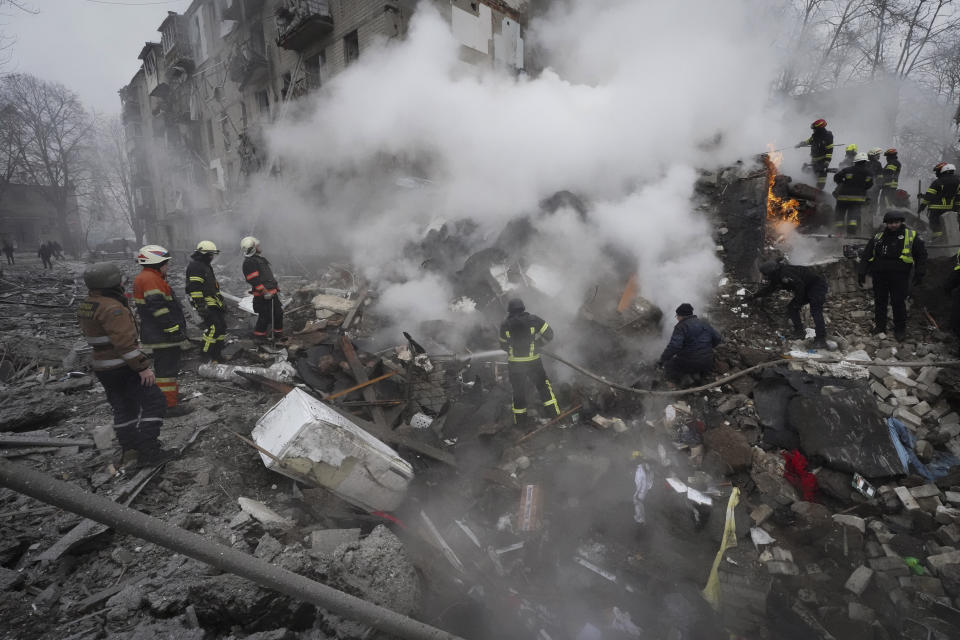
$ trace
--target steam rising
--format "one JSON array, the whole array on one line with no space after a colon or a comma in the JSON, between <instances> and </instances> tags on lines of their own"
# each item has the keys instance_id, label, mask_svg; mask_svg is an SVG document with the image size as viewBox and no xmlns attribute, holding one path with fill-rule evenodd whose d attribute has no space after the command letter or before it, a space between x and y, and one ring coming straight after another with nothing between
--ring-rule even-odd
<instances>
[{"instance_id":1,"label":"steam rising","mask_svg":"<svg viewBox=\"0 0 960 640\"><path fill-rule=\"evenodd\" d=\"M571 190L593 204L585 220L569 209L533 218L538 234L523 256L564 286L550 308L531 309L560 327L573 316L590 286L608 272L610 246L633 256L639 273L640 294L669 311L684 300L701 309L710 298L722 266L714 254L710 222L690 204L697 167L722 166L763 151L777 125L764 113L775 65L748 1L718 3L705 0L676 4L609 0L559 3L530 25L526 36L546 68L534 77L469 68L458 60L458 45L445 22L428 2L420 5L404 41L377 44L303 108L270 131L270 152L282 159L284 185L264 184L250 205L260 227L285 228L283 242L323 252L347 252L367 276L397 283L382 294L381 306L410 322L441 317L451 301L451 287L402 255L404 244L418 241L432 220L473 220L479 227L469 238L473 251L487 246L508 220L524 214L538 215L538 202L560 190ZM413 189L396 177L413 173L430 182Z\"/></svg>"}]
</instances>

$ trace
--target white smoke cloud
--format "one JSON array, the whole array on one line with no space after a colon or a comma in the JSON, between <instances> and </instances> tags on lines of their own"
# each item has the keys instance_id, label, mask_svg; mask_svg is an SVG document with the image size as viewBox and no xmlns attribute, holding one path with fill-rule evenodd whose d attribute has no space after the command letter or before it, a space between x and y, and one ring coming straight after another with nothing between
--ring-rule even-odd
<instances>
[{"instance_id":1,"label":"white smoke cloud","mask_svg":"<svg viewBox=\"0 0 960 640\"><path fill-rule=\"evenodd\" d=\"M385 290L382 300L408 320L436 318L449 302L450 287L424 274L402 256L405 242L418 239L427 223L439 215L450 221L471 219L480 225L474 237L479 249L516 215L537 211L537 202L559 190L571 190L594 203L586 222L570 211L536 219L539 235L526 260L549 267L567 286L552 310L533 309L560 326L574 315L588 286L606 271L609 245L627 252L636 259L642 295L669 311L684 300L701 308L710 298L721 267L714 253L709 221L691 205L695 168L719 166L763 151L777 120L768 110L768 91L776 65L751 1L664 3L604 0L558 3L529 26L526 36L548 68L535 77L467 69L457 56L459 46L446 23L429 3L420 4L405 41L381 44L365 53L288 122L275 126L269 137L270 151L283 158L285 188L263 189L250 206L258 215L287 221L288 237L308 240L322 251L347 251L368 276L415 283ZM421 168L431 181L429 188L409 190L384 177L395 158ZM420 304L406 305L400 298L415 295Z\"/></svg>"}]
</instances>

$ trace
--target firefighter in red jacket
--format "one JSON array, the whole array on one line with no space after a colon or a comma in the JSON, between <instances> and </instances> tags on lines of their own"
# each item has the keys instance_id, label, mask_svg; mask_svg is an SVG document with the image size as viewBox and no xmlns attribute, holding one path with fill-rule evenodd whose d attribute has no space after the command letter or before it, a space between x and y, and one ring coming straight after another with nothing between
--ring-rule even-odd
<instances>
[{"instance_id":1,"label":"firefighter in red jacket","mask_svg":"<svg viewBox=\"0 0 960 640\"><path fill-rule=\"evenodd\" d=\"M180 363L181 347L185 340L185 319L182 308L166 279L171 257L170 253L160 245L146 245L138 252L137 261L143 268L134 281L134 299L140 322L140 337L142 346L152 351L156 375L156 383L165 396L168 416L181 415L188 411L178 405L178 377Z\"/></svg>"},{"instance_id":2,"label":"firefighter in red jacket","mask_svg":"<svg viewBox=\"0 0 960 640\"><path fill-rule=\"evenodd\" d=\"M114 430L122 450L121 469L131 469L140 463L161 464L176 455L162 448L158 438L166 408L164 396L156 385L150 359L141 350L138 343L136 323L125 298L120 269L114 263L97 263L89 266L82 275L90 294L80 304L77 312L80 328L93 350L93 371L103 386L114 415Z\"/></svg>"},{"instance_id":3,"label":"firefighter in red jacket","mask_svg":"<svg viewBox=\"0 0 960 640\"><path fill-rule=\"evenodd\" d=\"M241 248L245 257L242 268L245 279L249 284L254 297L253 306L258 318L253 334L255 340L279 339L283 340L283 322L284 318L282 304L279 298L279 287L269 262L262 254L259 240L251 235L241 240Z\"/></svg>"}]
</instances>

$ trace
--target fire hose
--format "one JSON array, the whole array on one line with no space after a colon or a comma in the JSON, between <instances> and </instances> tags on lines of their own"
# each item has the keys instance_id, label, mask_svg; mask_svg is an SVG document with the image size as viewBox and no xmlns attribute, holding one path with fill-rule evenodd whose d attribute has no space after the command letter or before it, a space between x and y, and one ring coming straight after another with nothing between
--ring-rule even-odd
<instances>
[{"instance_id":1,"label":"fire hose","mask_svg":"<svg viewBox=\"0 0 960 640\"><path fill-rule=\"evenodd\" d=\"M457 636L325 585L179 528L98 495L86 492L78 487L21 465L0 459L0 485L49 504L107 525L119 531L151 542L249 580L261 586L281 593L375 628L387 634L410 640L464 640Z\"/></svg>"},{"instance_id":2,"label":"fire hose","mask_svg":"<svg viewBox=\"0 0 960 640\"><path fill-rule=\"evenodd\" d=\"M832 358L828 359L820 358L804 360L786 357L761 363L723 377L705 385L683 389L673 390L653 390L639 389L613 382L602 376L584 368L554 353L545 350L541 353L611 388L639 395L652 396L680 396L707 390L730 382L752 372L797 361L801 362L806 361L828 364L847 362L858 365L881 366L914 367L926 366L941 367L960 366L960 360L899 362L895 361L868 361L846 358Z\"/></svg>"}]
</instances>

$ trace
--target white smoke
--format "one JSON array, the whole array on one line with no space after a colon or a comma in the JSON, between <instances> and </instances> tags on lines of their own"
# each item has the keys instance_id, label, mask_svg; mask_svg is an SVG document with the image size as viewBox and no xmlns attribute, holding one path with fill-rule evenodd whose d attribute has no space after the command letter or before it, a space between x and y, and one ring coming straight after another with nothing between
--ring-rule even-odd
<instances>
[{"instance_id":1,"label":"white smoke","mask_svg":"<svg viewBox=\"0 0 960 640\"><path fill-rule=\"evenodd\" d=\"M765 151L774 119L765 110L776 64L751 1L664 3L604 0L558 3L529 25L526 36L548 68L535 77L466 69L448 25L428 2L420 5L404 41L378 44L330 83L303 110L270 131L270 150L283 159L284 187L264 187L249 205L262 218L286 221L288 241L300 237L321 251L347 251L368 276L402 283L384 292L381 304L409 321L436 318L450 302L451 287L422 273L402 255L405 242L418 240L431 219L473 220L480 226L472 238L480 249L514 216L538 211L537 202L561 189L575 192L594 204L585 221L570 210L534 219L539 236L526 259L551 270L566 287L552 309L531 309L560 326L575 314L588 287L606 272L608 246L613 246L635 257L641 294L669 312L682 301L702 308L711 297L722 265L714 254L709 221L690 204L697 167L717 167ZM427 188L411 189L384 178L397 161L420 169L431 182Z\"/></svg>"}]
</instances>

